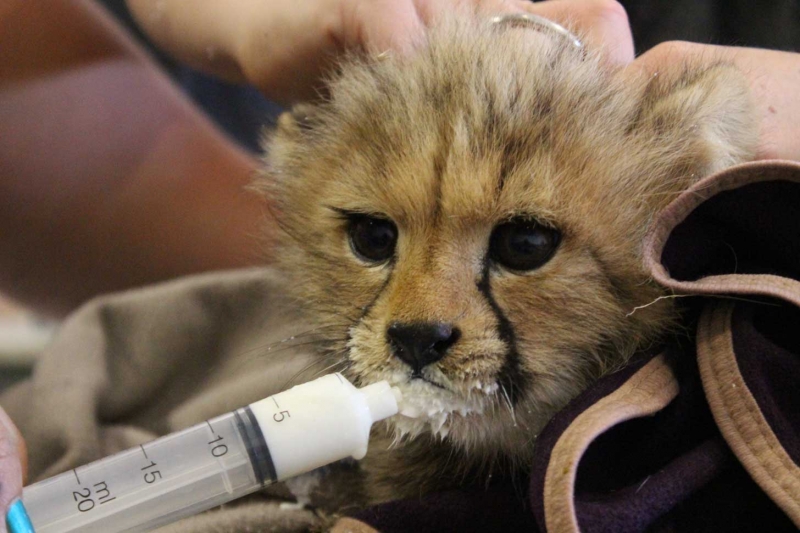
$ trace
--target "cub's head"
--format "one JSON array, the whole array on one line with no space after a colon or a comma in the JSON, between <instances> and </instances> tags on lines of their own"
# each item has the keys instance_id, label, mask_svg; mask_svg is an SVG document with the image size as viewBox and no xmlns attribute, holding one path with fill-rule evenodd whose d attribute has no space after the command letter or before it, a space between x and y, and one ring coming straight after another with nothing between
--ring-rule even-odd
<instances>
[{"instance_id":1,"label":"cub's head","mask_svg":"<svg viewBox=\"0 0 800 533\"><path fill-rule=\"evenodd\" d=\"M656 341L672 323L673 311L654 286L640 264L640 242L653 215L683 189L707 173L749 157L752 143L746 88L732 67L686 68L680 76L625 77L564 40L528 30L463 17L433 29L426 45L412 57L383 57L349 60L330 84L330 98L315 106L302 106L283 116L267 143L267 164L260 183L272 200L283 237L277 257L295 292L318 323L320 345L332 364L360 384L386 379L401 389L415 417L394 417L399 435L431 431L468 450L520 456L550 416L605 371L622 364L637 349Z\"/></svg>"}]
</instances>

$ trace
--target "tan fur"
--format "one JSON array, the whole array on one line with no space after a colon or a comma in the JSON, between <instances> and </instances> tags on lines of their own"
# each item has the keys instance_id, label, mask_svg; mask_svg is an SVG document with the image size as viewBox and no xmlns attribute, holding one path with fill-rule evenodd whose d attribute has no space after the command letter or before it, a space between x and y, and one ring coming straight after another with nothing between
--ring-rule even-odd
<instances>
[{"instance_id":1,"label":"tan fur","mask_svg":"<svg viewBox=\"0 0 800 533\"><path fill-rule=\"evenodd\" d=\"M417 421L399 418L383 438L400 440L388 453L373 442L374 455L364 464L373 481L370 497L377 500L417 494L439 486L460 483L471 470L526 468L535 438L551 416L600 375L623 364L635 351L658 341L672 326L676 313L670 300L653 303L663 292L651 282L641 266L640 243L654 214L686 187L708 173L753 157L754 131L745 83L737 71L723 64L698 69L689 64L681 75L631 79L572 48L566 41L526 29L499 27L464 13L432 30L428 44L411 58L351 58L331 82L329 100L314 106L303 106L282 117L277 131L267 139L267 165L258 185L277 203L276 215L285 233L278 257L292 288L320 326L320 353L359 384L389 379L420 407L443 408ZM539 269L520 274L485 266L488 241L493 227L517 215L527 215L560 229L564 237L554 257ZM397 320L454 322L464 334L441 361L426 368L425 375L448 390L410 379L410 369L391 354L385 335L388 324ZM383 266L368 266L351 252L344 222L336 209L388 216L400 230L395 260ZM513 347L519 355L520 390L506 390L497 383ZM492 297L512 328L514 348L500 333L499 317L478 286L486 273Z\"/></svg>"}]
</instances>

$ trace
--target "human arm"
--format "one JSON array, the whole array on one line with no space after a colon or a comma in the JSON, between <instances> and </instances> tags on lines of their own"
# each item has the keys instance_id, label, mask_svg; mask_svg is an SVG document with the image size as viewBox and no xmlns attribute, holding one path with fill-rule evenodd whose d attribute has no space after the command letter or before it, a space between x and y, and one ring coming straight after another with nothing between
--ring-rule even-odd
<instances>
[{"instance_id":1,"label":"human arm","mask_svg":"<svg viewBox=\"0 0 800 533\"><path fill-rule=\"evenodd\" d=\"M265 209L261 199L245 190L258 163L227 139L195 108L101 8L87 0L54 0L45 3L13 0L0 7L0 50L11 51L0 55L0 245L0 289L37 310L60 316L94 295L200 271L245 266L269 255L269 226L263 223Z\"/></svg>"}]
</instances>

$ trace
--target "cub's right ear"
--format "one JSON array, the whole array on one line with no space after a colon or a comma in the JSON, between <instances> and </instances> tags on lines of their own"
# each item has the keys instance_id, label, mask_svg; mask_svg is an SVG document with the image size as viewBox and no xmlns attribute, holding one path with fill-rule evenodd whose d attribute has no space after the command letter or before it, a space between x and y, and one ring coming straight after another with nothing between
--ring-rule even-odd
<instances>
[{"instance_id":1,"label":"cub's right ear","mask_svg":"<svg viewBox=\"0 0 800 533\"><path fill-rule=\"evenodd\" d=\"M279 117L277 125L277 129L280 134L295 137L301 136L315 129L318 121L318 111L316 107L310 104L297 104L289 111L282 113Z\"/></svg>"},{"instance_id":2,"label":"cub's right ear","mask_svg":"<svg viewBox=\"0 0 800 533\"><path fill-rule=\"evenodd\" d=\"M750 100L749 85L744 75L731 64L721 61L714 62L712 56L693 58L687 55L682 60L679 48L672 59L673 71L669 73L654 72L641 96L638 112L629 130L631 134L650 141L653 148L673 157L673 172L703 176L735 164L754 158L757 142L757 126L753 104ZM675 69L682 61L683 69Z\"/></svg>"}]
</instances>

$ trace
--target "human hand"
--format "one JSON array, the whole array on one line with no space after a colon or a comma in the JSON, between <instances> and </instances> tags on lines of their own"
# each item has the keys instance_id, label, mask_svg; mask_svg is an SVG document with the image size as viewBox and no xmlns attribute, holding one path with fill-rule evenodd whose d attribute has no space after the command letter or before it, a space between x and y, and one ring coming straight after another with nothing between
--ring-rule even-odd
<instances>
[{"instance_id":1,"label":"human hand","mask_svg":"<svg viewBox=\"0 0 800 533\"><path fill-rule=\"evenodd\" d=\"M224 3L214 2L139 0L128 0L128 5L139 23L159 45L180 59L196 67L231 80L250 82L273 100L286 104L314 97L321 88L321 80L338 56L347 51L410 53L424 35L426 28L448 12L458 7L471 7L490 16L509 13L532 13L561 24L580 36L588 47L602 49L610 62L621 64L633 60L633 43L624 9L615 0L551 0L535 3L524 0L310 0L299 2L252 0L233 0Z\"/></svg>"},{"instance_id":2,"label":"human hand","mask_svg":"<svg viewBox=\"0 0 800 533\"><path fill-rule=\"evenodd\" d=\"M425 29L456 8L471 8L488 17L500 14L529 13L543 17L567 27L587 40L590 46L600 45L609 52L613 61L625 63L633 59L633 46L629 31L627 17L621 5L614 0L552 0L536 3L525 0L343 0L340 25L335 34L346 49L357 49L377 51L411 51L424 35Z\"/></svg>"},{"instance_id":3,"label":"human hand","mask_svg":"<svg viewBox=\"0 0 800 533\"><path fill-rule=\"evenodd\" d=\"M744 75L749 83L752 101L759 127L759 140L755 159L775 159L800 160L800 100L796 97L800 92L800 54L762 49L705 45L686 42L667 42L659 45L644 53L629 66L634 75L640 74L642 70L649 76L659 73L685 69L686 65L699 66L722 62L734 64Z\"/></svg>"},{"instance_id":4,"label":"human hand","mask_svg":"<svg viewBox=\"0 0 800 533\"><path fill-rule=\"evenodd\" d=\"M13 423L0 407L0 512L4 518L10 503L21 495L26 468L27 458L25 445L24 441ZM6 533L5 519L0 520L0 533Z\"/></svg>"}]
</instances>

